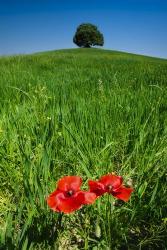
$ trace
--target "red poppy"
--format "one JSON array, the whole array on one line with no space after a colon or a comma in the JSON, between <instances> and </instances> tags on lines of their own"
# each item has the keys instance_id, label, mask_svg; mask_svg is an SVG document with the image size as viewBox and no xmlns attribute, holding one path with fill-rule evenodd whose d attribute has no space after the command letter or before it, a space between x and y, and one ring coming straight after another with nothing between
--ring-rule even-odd
<instances>
[{"instance_id":1,"label":"red poppy","mask_svg":"<svg viewBox=\"0 0 167 250\"><path fill-rule=\"evenodd\" d=\"M108 174L108 175L103 176L97 181L90 180L89 182L90 192L94 192L95 193L97 197L103 195L104 193L108 193L113 195L115 197L126 202L127 201L130 199L130 196L133 191L133 188L128 188L123 185L123 179L121 176L117 176L112 174Z\"/></svg>"},{"instance_id":2,"label":"red poppy","mask_svg":"<svg viewBox=\"0 0 167 250\"><path fill-rule=\"evenodd\" d=\"M51 209L58 212L70 213L81 208L83 204L84 205L87 204L91 204L95 201L96 197L95 193L87 191L82 191L81 192L80 187L82 183L82 179L80 177L76 176L65 176L58 181L57 189L52 193L51 193L47 199L47 202Z\"/></svg>"}]
</instances>

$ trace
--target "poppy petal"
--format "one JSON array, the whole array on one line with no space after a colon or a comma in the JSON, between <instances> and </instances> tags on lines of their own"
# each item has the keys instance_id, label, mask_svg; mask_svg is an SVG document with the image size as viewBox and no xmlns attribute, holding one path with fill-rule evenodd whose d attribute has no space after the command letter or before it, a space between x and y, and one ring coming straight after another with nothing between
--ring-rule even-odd
<instances>
[{"instance_id":1,"label":"poppy petal","mask_svg":"<svg viewBox=\"0 0 167 250\"><path fill-rule=\"evenodd\" d=\"M47 199L47 203L50 208L54 211L59 212L70 213L80 208L82 205L81 201L78 199L77 198L77 193L73 196L67 198L64 193L58 190L55 190Z\"/></svg>"},{"instance_id":2,"label":"poppy petal","mask_svg":"<svg viewBox=\"0 0 167 250\"><path fill-rule=\"evenodd\" d=\"M134 191L133 188L129 188L122 186L116 190L111 192L112 195L118 199L122 200L126 202L130 199L131 193Z\"/></svg>"},{"instance_id":3,"label":"poppy petal","mask_svg":"<svg viewBox=\"0 0 167 250\"><path fill-rule=\"evenodd\" d=\"M102 176L99 180L99 182L106 186L112 185L111 186L114 188L112 189L116 189L120 187L123 181L123 178L120 176L113 175L111 174L107 174L109 175Z\"/></svg>"},{"instance_id":4,"label":"poppy petal","mask_svg":"<svg viewBox=\"0 0 167 250\"><path fill-rule=\"evenodd\" d=\"M66 192L70 190L77 191L81 190L80 189L81 183L82 185L82 181L81 177L77 176L66 176L62 178L58 181L58 190L62 190L60 191Z\"/></svg>"},{"instance_id":5,"label":"poppy petal","mask_svg":"<svg viewBox=\"0 0 167 250\"><path fill-rule=\"evenodd\" d=\"M59 208L60 198L60 197L64 197L64 194L60 191L56 190L50 194L47 199L47 203L50 208L54 211L60 212Z\"/></svg>"},{"instance_id":6,"label":"poppy petal","mask_svg":"<svg viewBox=\"0 0 167 250\"><path fill-rule=\"evenodd\" d=\"M89 180L88 183L90 190L90 192L92 192L96 194L96 196L100 196L106 192L105 190L105 186L101 183L97 181Z\"/></svg>"},{"instance_id":7,"label":"poppy petal","mask_svg":"<svg viewBox=\"0 0 167 250\"><path fill-rule=\"evenodd\" d=\"M95 201L97 197L95 193L86 191L80 191L79 193L78 191L77 198L81 203L82 204L86 205L87 204L91 204L95 202L93 201Z\"/></svg>"},{"instance_id":8,"label":"poppy petal","mask_svg":"<svg viewBox=\"0 0 167 250\"><path fill-rule=\"evenodd\" d=\"M72 196L72 197L60 199L59 205L58 208L61 212L68 213L74 212L76 210L80 209L82 206L82 204L79 199L78 199L74 196Z\"/></svg>"}]
</instances>

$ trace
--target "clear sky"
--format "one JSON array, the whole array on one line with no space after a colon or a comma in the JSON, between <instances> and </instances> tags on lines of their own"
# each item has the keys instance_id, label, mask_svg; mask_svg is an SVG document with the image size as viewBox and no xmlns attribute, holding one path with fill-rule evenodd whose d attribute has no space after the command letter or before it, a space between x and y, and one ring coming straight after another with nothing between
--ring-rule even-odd
<instances>
[{"instance_id":1,"label":"clear sky","mask_svg":"<svg viewBox=\"0 0 167 250\"><path fill-rule=\"evenodd\" d=\"M167 0L80 0L0 0L0 55L26 53L66 48L76 48L72 41L77 26L82 23L89 22L98 26L99 30L103 33L105 41L104 48L107 49L117 50L160 57L167 58Z\"/></svg>"}]
</instances>

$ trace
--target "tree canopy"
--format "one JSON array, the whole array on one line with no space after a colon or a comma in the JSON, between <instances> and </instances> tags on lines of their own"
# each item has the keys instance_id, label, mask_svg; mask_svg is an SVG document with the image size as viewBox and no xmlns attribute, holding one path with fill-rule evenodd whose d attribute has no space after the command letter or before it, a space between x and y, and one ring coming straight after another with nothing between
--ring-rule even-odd
<instances>
[{"instance_id":1,"label":"tree canopy","mask_svg":"<svg viewBox=\"0 0 167 250\"><path fill-rule=\"evenodd\" d=\"M104 38L102 33L98 30L97 26L94 25L89 23L85 23L78 26L75 34L73 38L73 41L77 46L82 47L89 48L93 46L103 46L104 42Z\"/></svg>"}]
</instances>

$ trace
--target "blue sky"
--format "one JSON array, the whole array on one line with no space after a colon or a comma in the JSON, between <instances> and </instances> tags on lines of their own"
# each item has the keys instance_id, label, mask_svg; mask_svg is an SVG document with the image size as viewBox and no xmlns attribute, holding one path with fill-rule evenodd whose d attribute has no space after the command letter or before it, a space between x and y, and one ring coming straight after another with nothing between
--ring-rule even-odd
<instances>
[{"instance_id":1,"label":"blue sky","mask_svg":"<svg viewBox=\"0 0 167 250\"><path fill-rule=\"evenodd\" d=\"M104 36L105 41L104 48L108 49L125 51L133 53L143 54L160 57L167 58L167 0L81 0L0 0L0 55L24 53L30 53L42 51L66 48L76 48L72 41L76 28L79 24L87 22L97 25Z\"/></svg>"}]
</instances>

